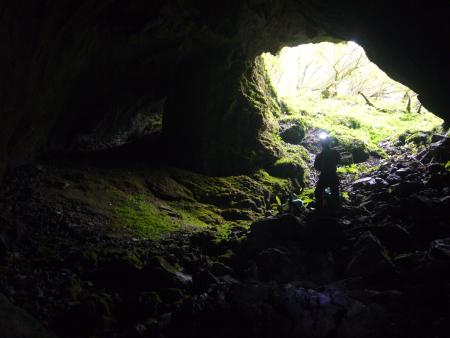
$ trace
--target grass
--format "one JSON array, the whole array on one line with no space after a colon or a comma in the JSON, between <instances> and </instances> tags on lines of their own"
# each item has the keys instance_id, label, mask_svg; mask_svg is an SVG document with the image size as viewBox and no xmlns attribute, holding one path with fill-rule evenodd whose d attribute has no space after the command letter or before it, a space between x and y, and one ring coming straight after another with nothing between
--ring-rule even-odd
<instances>
[{"instance_id":1,"label":"grass","mask_svg":"<svg viewBox=\"0 0 450 338\"><path fill-rule=\"evenodd\" d=\"M337 167L337 173L344 174L350 174L355 176L356 177L369 172L377 170L380 166L372 166L364 162L362 163L354 164L354 163L349 165Z\"/></svg>"},{"instance_id":2,"label":"grass","mask_svg":"<svg viewBox=\"0 0 450 338\"><path fill-rule=\"evenodd\" d=\"M408 113L403 110L405 102L392 102L380 100L372 100L376 108L366 105L362 97L352 97L318 98L311 97L284 97L283 100L288 108L288 112L294 117L301 118L307 127L321 129L326 131L343 145L348 146L356 142L362 142L369 151L382 154L382 150L379 146L380 142L386 140L396 141L399 136L406 132L431 131L439 128L443 124L442 120L424 109L420 114L413 112Z\"/></svg>"}]
</instances>

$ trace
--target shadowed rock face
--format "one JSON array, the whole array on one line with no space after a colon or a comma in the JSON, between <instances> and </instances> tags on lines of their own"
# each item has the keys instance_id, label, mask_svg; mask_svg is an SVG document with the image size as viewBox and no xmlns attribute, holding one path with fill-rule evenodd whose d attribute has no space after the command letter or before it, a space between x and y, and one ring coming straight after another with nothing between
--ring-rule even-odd
<instances>
[{"instance_id":1,"label":"shadowed rock face","mask_svg":"<svg viewBox=\"0 0 450 338\"><path fill-rule=\"evenodd\" d=\"M255 57L265 51L276 51L285 46L317 41L340 39L354 40L364 47L370 58L391 76L419 92L422 104L444 118L448 118L450 79L446 42L450 35L450 25L446 17L447 5L421 1L399 1L393 8L391 0L359 4L349 1L254 0L213 2L209 1L105 1L5 1L0 7L0 40L2 45L0 59L0 174L8 167L28 162L41 153L53 150L94 149L101 143L106 147L114 145L113 136L139 115L164 110L163 130L164 146L180 164L209 173L229 174L245 170L273 158L273 151L261 136L270 126L264 112L251 102L245 80L254 76Z\"/></svg>"}]
</instances>

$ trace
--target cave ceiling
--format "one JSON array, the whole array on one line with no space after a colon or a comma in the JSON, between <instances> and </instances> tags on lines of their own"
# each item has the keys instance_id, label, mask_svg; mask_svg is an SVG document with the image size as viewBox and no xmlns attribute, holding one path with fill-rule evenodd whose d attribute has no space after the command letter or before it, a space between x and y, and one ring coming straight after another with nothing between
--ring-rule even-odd
<instances>
[{"instance_id":1,"label":"cave ceiling","mask_svg":"<svg viewBox=\"0 0 450 338\"><path fill-rule=\"evenodd\" d=\"M186 143L185 152L191 147L203 147L202 142L215 143L211 138L221 127L223 117L237 109L239 80L256 56L265 51L275 52L283 47L318 41L352 40L363 46L371 60L392 77L419 93L421 102L430 110L448 120L450 108L450 73L448 43L450 35L450 24L446 17L448 6L445 2L421 1L383 1L368 2L295 0L197 1L143 1L100 0L96 1L18 1L3 2L0 6L0 34L2 46L0 63L0 173L7 167L29 162L41 152L57 149L71 149L79 144L80 136L94 132L98 135L106 135L138 110L156 106L158 102L166 102L167 116L165 128L174 141ZM192 136L195 142L183 142Z\"/></svg>"}]
</instances>

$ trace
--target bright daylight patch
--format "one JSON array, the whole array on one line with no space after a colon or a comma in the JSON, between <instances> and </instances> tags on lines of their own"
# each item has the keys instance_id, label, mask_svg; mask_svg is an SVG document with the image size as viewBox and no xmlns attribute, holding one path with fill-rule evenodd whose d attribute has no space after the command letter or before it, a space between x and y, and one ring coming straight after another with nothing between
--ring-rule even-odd
<instances>
[{"instance_id":1,"label":"bright daylight patch","mask_svg":"<svg viewBox=\"0 0 450 338\"><path fill-rule=\"evenodd\" d=\"M283 48L276 56L266 53L262 56L271 79L283 106L285 115L281 119L300 120L308 127L324 131L339 140L339 143L345 147L358 143L368 151L382 154L383 150L377 145L384 140L398 141L399 136L408 137L418 132L426 132L440 127L443 121L428 111L420 102L417 94L405 86L391 79L367 58L363 49L354 42L346 42L337 44L325 43L303 45L293 48Z\"/></svg>"}]
</instances>

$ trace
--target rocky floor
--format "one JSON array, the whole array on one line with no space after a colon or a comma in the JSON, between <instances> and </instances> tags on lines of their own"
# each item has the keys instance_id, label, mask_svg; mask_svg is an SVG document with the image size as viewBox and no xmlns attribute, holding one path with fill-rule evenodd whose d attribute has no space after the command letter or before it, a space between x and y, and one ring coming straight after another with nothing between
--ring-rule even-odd
<instances>
[{"instance_id":1,"label":"rocky floor","mask_svg":"<svg viewBox=\"0 0 450 338\"><path fill-rule=\"evenodd\" d=\"M22 168L15 173L2 193L0 220L2 232L0 238L0 328L4 337L50 337L54 334L59 337L361 337L450 337L450 172L445 167L449 152L449 138L442 137L421 153L414 156L403 153L392 147L390 159L382 161L378 169L347 185L349 197L338 211L326 213L308 209L298 216L286 214L265 218L253 223L249 230L237 227L228 239L219 241L209 232L192 233L176 232L160 242L113 235L99 226L106 217L78 206L50 203L42 188L46 183L45 173L37 167Z\"/></svg>"}]
</instances>

